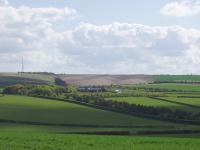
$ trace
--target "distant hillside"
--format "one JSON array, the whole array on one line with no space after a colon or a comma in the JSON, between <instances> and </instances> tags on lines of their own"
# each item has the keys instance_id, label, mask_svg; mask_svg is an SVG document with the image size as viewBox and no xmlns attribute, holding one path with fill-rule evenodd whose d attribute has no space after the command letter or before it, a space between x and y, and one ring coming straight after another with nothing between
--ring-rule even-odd
<instances>
[{"instance_id":1,"label":"distant hillside","mask_svg":"<svg viewBox=\"0 0 200 150\"><path fill-rule=\"evenodd\" d=\"M0 86L6 86L16 84L49 84L54 83L54 77L51 75L40 74L24 73L0 73Z\"/></svg>"},{"instance_id":2,"label":"distant hillside","mask_svg":"<svg viewBox=\"0 0 200 150\"><path fill-rule=\"evenodd\" d=\"M200 75L145 75L141 74L137 75L111 75L91 74L57 74L45 72L28 72L24 73L0 73L0 86L4 85L19 84L23 83L34 84L54 84L55 80L55 78L58 78L64 81L68 84L79 85L79 86L90 85L109 85L114 84L112 85L123 84L130 84L151 83L155 83L170 82L168 83L175 82L186 82L190 83L191 82L195 82L199 83L200 81Z\"/></svg>"},{"instance_id":3,"label":"distant hillside","mask_svg":"<svg viewBox=\"0 0 200 150\"><path fill-rule=\"evenodd\" d=\"M149 75L89 75L83 74L81 75L67 74L65 75L58 75L58 77L65 81L67 84L82 85L103 85L120 84L131 84L142 83L146 83L153 82L153 76Z\"/></svg>"},{"instance_id":4,"label":"distant hillside","mask_svg":"<svg viewBox=\"0 0 200 150\"><path fill-rule=\"evenodd\" d=\"M154 75L154 81L157 82L200 82L200 75Z\"/></svg>"}]
</instances>

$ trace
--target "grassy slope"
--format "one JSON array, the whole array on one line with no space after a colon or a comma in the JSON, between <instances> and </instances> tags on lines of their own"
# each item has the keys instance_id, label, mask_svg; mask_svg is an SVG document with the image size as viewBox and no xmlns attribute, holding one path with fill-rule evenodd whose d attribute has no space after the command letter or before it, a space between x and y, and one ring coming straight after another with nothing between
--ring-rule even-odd
<instances>
[{"instance_id":1,"label":"grassy slope","mask_svg":"<svg viewBox=\"0 0 200 150\"><path fill-rule=\"evenodd\" d=\"M48 150L87 150L126 150L130 149L139 150L192 150L199 150L200 144L200 138L189 138L167 137L146 137L118 136L99 136L91 135L93 136L85 135L81 135L47 134L21 134L17 133L13 134L8 133L4 133L0 135L0 149L5 150Z\"/></svg>"},{"instance_id":2,"label":"grassy slope","mask_svg":"<svg viewBox=\"0 0 200 150\"><path fill-rule=\"evenodd\" d=\"M70 103L64 102L60 102L51 100L47 100L36 98L27 97L19 96L6 96L4 97L0 97L0 119L10 119L14 120L33 121L52 123L56 123L77 124L83 124L106 125L166 125L169 123L158 121L125 115L108 111L100 110L88 107Z\"/></svg>"},{"instance_id":3,"label":"grassy slope","mask_svg":"<svg viewBox=\"0 0 200 150\"><path fill-rule=\"evenodd\" d=\"M197 108L192 108L188 106L181 105L169 102L157 100L146 97L114 97L112 98L107 98L109 99L122 102L127 102L133 104L148 106L151 106L163 108L168 108L173 110L177 109L189 111L194 112L199 112L199 109Z\"/></svg>"},{"instance_id":4,"label":"grassy slope","mask_svg":"<svg viewBox=\"0 0 200 150\"><path fill-rule=\"evenodd\" d=\"M200 81L200 75L154 75L154 81Z\"/></svg>"},{"instance_id":5,"label":"grassy slope","mask_svg":"<svg viewBox=\"0 0 200 150\"><path fill-rule=\"evenodd\" d=\"M133 85L130 86L134 87L147 88L151 88L166 89L174 90L189 91L200 91L200 87L199 85L185 84L168 83L162 83L160 84L147 84Z\"/></svg>"},{"instance_id":6,"label":"grassy slope","mask_svg":"<svg viewBox=\"0 0 200 150\"><path fill-rule=\"evenodd\" d=\"M200 106L200 98L189 98L175 97L166 97L163 99L171 100L172 101L179 102L187 104L195 105L196 106Z\"/></svg>"},{"instance_id":7,"label":"grassy slope","mask_svg":"<svg viewBox=\"0 0 200 150\"><path fill-rule=\"evenodd\" d=\"M32 83L30 84L45 84L54 83L54 77L52 75L36 74L30 74L26 73L20 74L14 73L10 74L6 73L0 73L0 87L7 86L15 84L24 84L24 83L28 84Z\"/></svg>"},{"instance_id":8,"label":"grassy slope","mask_svg":"<svg viewBox=\"0 0 200 150\"><path fill-rule=\"evenodd\" d=\"M38 74L32 74L24 73L23 72L22 77L27 78L39 80L42 80L50 82L54 82L54 77L52 75Z\"/></svg>"},{"instance_id":9,"label":"grassy slope","mask_svg":"<svg viewBox=\"0 0 200 150\"><path fill-rule=\"evenodd\" d=\"M54 126L38 125L20 124L2 123L0 123L0 133L55 133L80 132L95 132L118 131L129 131L134 132L148 130L154 131L163 130L163 128L158 128L160 129L154 128L133 128L109 128L105 127L100 128L90 127L82 127L64 126ZM191 129L199 129L195 127L194 127ZM169 130L171 129L170 127ZM165 127L164 129L166 129Z\"/></svg>"}]
</instances>

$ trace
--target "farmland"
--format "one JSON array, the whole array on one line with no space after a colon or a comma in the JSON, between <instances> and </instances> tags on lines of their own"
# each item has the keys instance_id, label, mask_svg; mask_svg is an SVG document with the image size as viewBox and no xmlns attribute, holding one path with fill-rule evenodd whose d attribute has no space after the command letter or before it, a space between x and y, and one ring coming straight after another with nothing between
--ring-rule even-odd
<instances>
[{"instance_id":1,"label":"farmland","mask_svg":"<svg viewBox=\"0 0 200 150\"><path fill-rule=\"evenodd\" d=\"M193 97L195 98L186 97L182 96L184 97L165 97L164 99L170 100L171 101L183 103L196 106L200 106L200 98L197 98Z\"/></svg>"},{"instance_id":2,"label":"farmland","mask_svg":"<svg viewBox=\"0 0 200 150\"><path fill-rule=\"evenodd\" d=\"M15 81L19 84L6 87L5 85L1 87L0 104L0 149L10 150L45 149L53 150L56 149L100 149L132 149L140 150L147 149L159 149L157 150L180 149L195 150L199 148L200 127L199 129L200 120L199 116L200 112L199 108L200 104L200 89L198 84L188 83L170 83L130 84L105 86L103 91L98 92L82 91L78 91L75 86L56 86L48 76L53 76L48 74L37 75L33 74L21 79L24 84L20 84L19 80ZM26 79L46 81L49 84L28 84L24 83Z\"/></svg>"},{"instance_id":3,"label":"farmland","mask_svg":"<svg viewBox=\"0 0 200 150\"><path fill-rule=\"evenodd\" d=\"M147 150L155 150L155 146L157 150L169 150L173 149L190 150L198 150L200 146L200 138L194 138L164 137L146 137L142 136L142 137L136 136L138 137L132 136L134 137L126 136L105 136L85 135L81 135L47 134L34 134L14 133L4 133L0 135L0 148L4 150L33 150L37 149L38 150L42 150L46 149L51 150L59 149L66 150L70 149L71 150L99 150L116 150L116 146L118 150L130 149L139 150L149 149Z\"/></svg>"},{"instance_id":4,"label":"farmland","mask_svg":"<svg viewBox=\"0 0 200 150\"><path fill-rule=\"evenodd\" d=\"M9 73L11 74L5 73L0 73L0 87L5 86L7 86L15 84L50 84L54 82L54 77L49 75L37 74L19 73Z\"/></svg>"},{"instance_id":5,"label":"farmland","mask_svg":"<svg viewBox=\"0 0 200 150\"><path fill-rule=\"evenodd\" d=\"M200 82L200 75L154 75L154 81L159 82L173 82L177 81L190 82Z\"/></svg>"},{"instance_id":6,"label":"farmland","mask_svg":"<svg viewBox=\"0 0 200 150\"><path fill-rule=\"evenodd\" d=\"M134 87L146 89L145 88L157 89L164 90L169 90L184 91L193 91L197 92L200 91L200 86L195 84L191 84L175 83L161 83L159 84L140 84L130 85L130 87Z\"/></svg>"},{"instance_id":7,"label":"farmland","mask_svg":"<svg viewBox=\"0 0 200 150\"><path fill-rule=\"evenodd\" d=\"M116 113L92 108L75 104L65 102L61 102L50 100L36 98L16 96L5 96L0 98L0 119L27 121L46 123L65 124L88 125L114 125L118 126L122 125L126 126L147 125L153 125L166 124L159 121L154 121L137 117L134 117Z\"/></svg>"},{"instance_id":8,"label":"farmland","mask_svg":"<svg viewBox=\"0 0 200 150\"><path fill-rule=\"evenodd\" d=\"M200 110L197 108L191 108L191 107L178 104L169 102L156 99L154 99L146 97L116 97L114 98L107 98L110 100L123 102L127 102L131 104L134 104L147 106L151 106L163 108L167 108L176 110L177 109L189 111L194 112L200 112ZM188 100L184 100L187 102L188 102ZM170 97L169 99L171 100ZM165 99L167 99L166 97Z\"/></svg>"},{"instance_id":9,"label":"farmland","mask_svg":"<svg viewBox=\"0 0 200 150\"><path fill-rule=\"evenodd\" d=\"M53 74L49 74L45 73L47 74L41 73L0 73L0 77L16 77L26 79L30 79L37 80L41 81L54 82L54 76Z\"/></svg>"}]
</instances>

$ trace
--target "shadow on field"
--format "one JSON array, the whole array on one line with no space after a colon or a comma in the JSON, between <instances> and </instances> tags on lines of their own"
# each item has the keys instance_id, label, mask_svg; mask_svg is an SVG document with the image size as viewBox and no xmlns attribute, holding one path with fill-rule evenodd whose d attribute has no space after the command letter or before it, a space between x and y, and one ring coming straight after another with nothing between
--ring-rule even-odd
<instances>
[{"instance_id":1,"label":"shadow on field","mask_svg":"<svg viewBox=\"0 0 200 150\"><path fill-rule=\"evenodd\" d=\"M185 138L189 136L194 137L200 137L200 130L181 130L179 131L175 130L171 130L169 131L138 131L134 132L128 131L107 131L91 132L62 132L62 134L73 134L90 135L106 135L113 136L117 135L120 136L145 136L162 137L181 137Z\"/></svg>"}]
</instances>

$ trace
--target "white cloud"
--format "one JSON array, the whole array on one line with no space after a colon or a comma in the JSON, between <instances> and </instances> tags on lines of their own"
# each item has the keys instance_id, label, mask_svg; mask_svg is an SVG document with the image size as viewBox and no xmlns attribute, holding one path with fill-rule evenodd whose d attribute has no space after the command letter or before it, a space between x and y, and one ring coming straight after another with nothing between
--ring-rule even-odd
<instances>
[{"instance_id":1,"label":"white cloud","mask_svg":"<svg viewBox=\"0 0 200 150\"><path fill-rule=\"evenodd\" d=\"M0 5L7 6L5 5L9 5L9 1L7 0L0 0Z\"/></svg>"},{"instance_id":2,"label":"white cloud","mask_svg":"<svg viewBox=\"0 0 200 150\"><path fill-rule=\"evenodd\" d=\"M0 71L17 71L20 67L21 57L24 57L26 71L51 71L63 73L136 73L199 73L200 69L197 67L200 62L199 44L200 40L200 30L193 29L189 29L178 26L161 27L157 26L150 26L138 24L121 23L117 22L106 25L96 25L89 23L81 23L69 29L67 28L63 31L56 31L54 22L59 23L59 20L64 21L77 15L76 11L71 8L34 8L26 6L16 7L9 4L0 6Z\"/></svg>"},{"instance_id":3,"label":"white cloud","mask_svg":"<svg viewBox=\"0 0 200 150\"><path fill-rule=\"evenodd\" d=\"M189 16L200 15L200 1L198 0L179 0L177 1L178 0L171 2L167 4L161 9L161 13L164 15L169 16L182 17Z\"/></svg>"}]
</instances>

